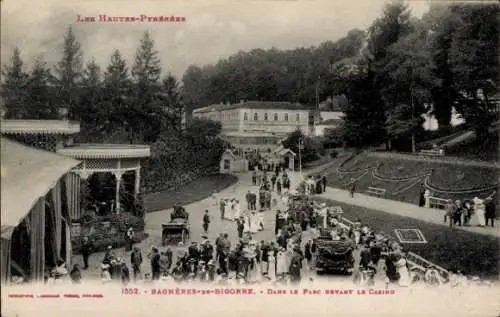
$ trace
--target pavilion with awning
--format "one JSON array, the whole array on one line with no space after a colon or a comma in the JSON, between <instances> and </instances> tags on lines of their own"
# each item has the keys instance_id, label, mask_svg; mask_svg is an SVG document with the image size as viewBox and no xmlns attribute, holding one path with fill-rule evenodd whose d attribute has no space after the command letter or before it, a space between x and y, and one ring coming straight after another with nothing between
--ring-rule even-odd
<instances>
[{"instance_id":1,"label":"pavilion with awning","mask_svg":"<svg viewBox=\"0 0 500 317\"><path fill-rule=\"evenodd\" d=\"M2 283L7 282L12 274L20 276L29 281L43 280L46 271L60 259L70 263L71 255L70 223L67 205L64 201L65 191L64 178L72 169L80 164L78 160L58 155L54 153L33 148L2 137L1 142L1 277Z\"/></svg>"}]
</instances>

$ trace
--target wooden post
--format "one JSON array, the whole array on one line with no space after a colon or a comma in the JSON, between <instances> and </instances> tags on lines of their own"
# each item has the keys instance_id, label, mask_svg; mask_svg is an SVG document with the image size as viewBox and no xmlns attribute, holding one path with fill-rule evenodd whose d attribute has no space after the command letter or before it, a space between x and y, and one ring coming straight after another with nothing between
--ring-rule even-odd
<instances>
[{"instance_id":1,"label":"wooden post","mask_svg":"<svg viewBox=\"0 0 500 317\"><path fill-rule=\"evenodd\" d=\"M0 269L1 273L1 283L6 283L8 282L10 278L11 260L11 240L9 239L3 239L2 237L1 242L1 265Z\"/></svg>"},{"instance_id":2,"label":"wooden post","mask_svg":"<svg viewBox=\"0 0 500 317\"><path fill-rule=\"evenodd\" d=\"M44 279L45 267L45 198L41 197L38 201L30 213L31 230L30 235L31 249L30 263L31 281L41 281Z\"/></svg>"},{"instance_id":3,"label":"wooden post","mask_svg":"<svg viewBox=\"0 0 500 317\"><path fill-rule=\"evenodd\" d=\"M56 252L57 260L61 256L62 228L62 218L61 195L61 184L59 180L55 186L52 190L52 196L54 204L55 233L56 245Z\"/></svg>"},{"instance_id":4,"label":"wooden post","mask_svg":"<svg viewBox=\"0 0 500 317\"><path fill-rule=\"evenodd\" d=\"M136 168L135 173L135 185L134 190L135 198L137 198L140 192L140 167L140 163L138 163L139 166Z\"/></svg>"},{"instance_id":5,"label":"wooden post","mask_svg":"<svg viewBox=\"0 0 500 317\"><path fill-rule=\"evenodd\" d=\"M121 182L122 172L114 172L115 177L116 179L115 198L115 207L116 213L120 213L120 192Z\"/></svg>"}]
</instances>

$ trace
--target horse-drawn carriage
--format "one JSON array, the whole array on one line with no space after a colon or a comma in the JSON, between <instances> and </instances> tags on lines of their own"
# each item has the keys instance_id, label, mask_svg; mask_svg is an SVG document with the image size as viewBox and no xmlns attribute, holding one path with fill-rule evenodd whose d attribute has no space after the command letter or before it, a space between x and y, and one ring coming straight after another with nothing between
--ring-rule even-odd
<instances>
[{"instance_id":1,"label":"horse-drawn carriage","mask_svg":"<svg viewBox=\"0 0 500 317\"><path fill-rule=\"evenodd\" d=\"M180 242L185 243L190 238L190 234L189 215L183 207L177 206L173 208L174 210L170 216L171 218L170 222L166 224L162 224L162 245L172 244L176 244Z\"/></svg>"},{"instance_id":2,"label":"horse-drawn carriage","mask_svg":"<svg viewBox=\"0 0 500 317\"><path fill-rule=\"evenodd\" d=\"M334 272L351 273L354 266L355 260L353 255L354 245L351 241L345 240L333 240L325 236L321 236L317 241L317 249L318 251L316 265L315 269L317 273Z\"/></svg>"}]
</instances>

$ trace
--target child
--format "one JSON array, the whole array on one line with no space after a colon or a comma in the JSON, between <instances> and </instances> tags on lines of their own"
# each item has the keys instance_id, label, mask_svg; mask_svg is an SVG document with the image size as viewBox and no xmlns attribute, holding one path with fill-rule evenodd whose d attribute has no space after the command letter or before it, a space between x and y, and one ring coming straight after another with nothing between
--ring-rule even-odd
<instances>
[{"instance_id":1,"label":"child","mask_svg":"<svg viewBox=\"0 0 500 317\"><path fill-rule=\"evenodd\" d=\"M216 191L213 191L212 195L213 205L214 206L218 206L218 202L217 199L218 195Z\"/></svg>"}]
</instances>

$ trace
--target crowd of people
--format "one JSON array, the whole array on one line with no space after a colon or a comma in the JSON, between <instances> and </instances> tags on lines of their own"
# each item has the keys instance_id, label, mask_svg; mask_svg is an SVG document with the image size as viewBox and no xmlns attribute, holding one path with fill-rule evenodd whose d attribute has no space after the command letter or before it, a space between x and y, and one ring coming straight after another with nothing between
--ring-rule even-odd
<instances>
[{"instance_id":1,"label":"crowd of people","mask_svg":"<svg viewBox=\"0 0 500 317\"><path fill-rule=\"evenodd\" d=\"M449 224L450 227L457 226L469 226L476 225L480 227L485 227L489 225L494 228L494 221L496 217L496 211L495 200L496 192L494 191L487 196L487 197L483 199L476 197L472 199L460 200L456 200L448 199L446 202L446 212L444 216L444 222ZM432 193L430 190L423 187L420 193L419 204L420 207L431 207L431 201Z\"/></svg>"},{"instance_id":2,"label":"crowd of people","mask_svg":"<svg viewBox=\"0 0 500 317\"><path fill-rule=\"evenodd\" d=\"M231 241L228 233L222 233L212 242L207 237L210 221L207 210L203 218L203 234L200 242L192 241L188 246L181 244L163 249L154 246L144 259L140 248L134 247L130 254L130 269L124 258L117 257L110 245L100 266L102 282L121 281L124 285L134 280L146 283L159 283L173 281L182 283L201 282L211 282L225 285L267 283L274 285L287 284L296 285L302 282L314 280L317 260L321 255L322 241L342 241L352 245L352 254L356 254L356 264L352 268L355 283L362 286L371 286L378 283L398 285L403 287L417 284L428 285L463 285L471 282L478 283L477 279L470 280L460 272L443 272L441 268L417 266L407 259L407 254L399 242L391 236L375 232L359 219L352 223L344 218L342 208L315 203L311 196L325 191L326 177L309 177L299 184L296 190L290 190L290 180L286 171L263 172L255 171L252 175L252 184L258 187L245 195L246 205L242 205L237 198L222 198L218 203L222 221L233 221L237 231L238 241ZM263 215L275 210L274 238L266 241L256 239L255 234L267 227ZM77 264L69 274L73 282L79 283L82 278ZM179 216L188 219L189 215L179 206L171 214L172 218ZM141 272L143 261L149 261L150 272Z\"/></svg>"}]
</instances>

